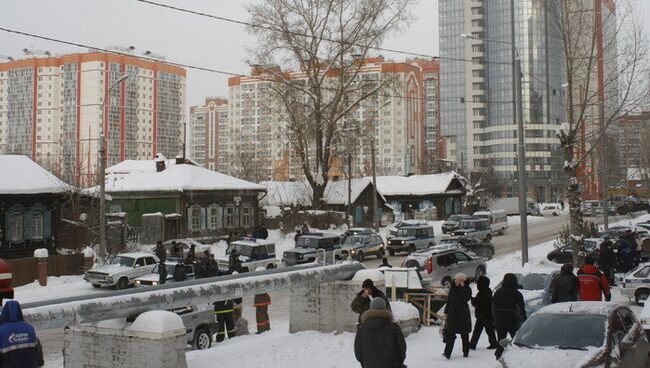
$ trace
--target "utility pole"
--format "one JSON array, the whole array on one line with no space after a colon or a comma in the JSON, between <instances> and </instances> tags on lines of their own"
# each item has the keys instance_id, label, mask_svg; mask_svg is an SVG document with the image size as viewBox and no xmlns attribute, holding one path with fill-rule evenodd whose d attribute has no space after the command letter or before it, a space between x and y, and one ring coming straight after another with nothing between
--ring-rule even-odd
<instances>
[{"instance_id":1,"label":"utility pole","mask_svg":"<svg viewBox=\"0 0 650 368\"><path fill-rule=\"evenodd\" d=\"M377 232L378 228L377 213L378 212L377 191L376 170L375 153L375 149L374 128L371 134L371 164L372 168L373 188L373 227Z\"/></svg>"},{"instance_id":2,"label":"utility pole","mask_svg":"<svg viewBox=\"0 0 650 368\"><path fill-rule=\"evenodd\" d=\"M603 221L604 229L608 230L609 226L608 201L608 183L606 141L605 115L604 106L604 98L601 97L599 103L599 115L600 125L602 130L600 139L601 151L601 173L602 195Z\"/></svg>"},{"instance_id":3,"label":"utility pole","mask_svg":"<svg viewBox=\"0 0 650 368\"><path fill-rule=\"evenodd\" d=\"M347 155L348 163L348 204L347 208L349 217L352 217L352 212L351 195L352 189L351 191L352 177L352 169L351 160L352 156L350 151L350 147L348 144L348 151Z\"/></svg>"},{"instance_id":4,"label":"utility pole","mask_svg":"<svg viewBox=\"0 0 650 368\"><path fill-rule=\"evenodd\" d=\"M99 209L100 213L99 220L99 230L100 244L99 255L104 260L107 254L106 249L106 225L105 182L106 159L105 138L104 133L100 132L99 149L99 163L100 197L100 205Z\"/></svg>"}]
</instances>

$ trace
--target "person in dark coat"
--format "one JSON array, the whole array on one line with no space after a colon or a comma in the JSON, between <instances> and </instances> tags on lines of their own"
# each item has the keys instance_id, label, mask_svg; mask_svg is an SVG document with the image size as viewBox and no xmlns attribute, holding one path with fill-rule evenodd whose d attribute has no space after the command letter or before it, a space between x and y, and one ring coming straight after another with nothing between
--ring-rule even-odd
<instances>
[{"instance_id":1,"label":"person in dark coat","mask_svg":"<svg viewBox=\"0 0 650 368\"><path fill-rule=\"evenodd\" d=\"M203 268L203 277L213 277L218 276L219 273L219 269L217 261L215 259L213 254L209 254L208 259L204 261Z\"/></svg>"},{"instance_id":2,"label":"person in dark coat","mask_svg":"<svg viewBox=\"0 0 650 368\"><path fill-rule=\"evenodd\" d=\"M187 274L186 269L184 264L180 263L179 263L175 265L174 269L173 278L175 282L185 281L187 278Z\"/></svg>"},{"instance_id":3,"label":"person in dark coat","mask_svg":"<svg viewBox=\"0 0 650 368\"><path fill-rule=\"evenodd\" d=\"M614 269L615 255L612 249L611 249L613 245L608 237L601 243L599 251L598 265L600 269L605 275L609 282L612 286L614 282Z\"/></svg>"},{"instance_id":4,"label":"person in dark coat","mask_svg":"<svg viewBox=\"0 0 650 368\"><path fill-rule=\"evenodd\" d=\"M519 286L518 281L515 274L508 273L504 275L501 287L493 294L493 304L492 308L497 334L498 341L507 337L508 333L513 338L523 322L527 318L525 308L524 298L518 290ZM495 352L496 359L500 359L504 349L499 344Z\"/></svg>"},{"instance_id":5,"label":"person in dark coat","mask_svg":"<svg viewBox=\"0 0 650 368\"><path fill-rule=\"evenodd\" d=\"M358 321L359 325L361 321L362 314L370 308L371 301L377 298L380 298L384 300L386 304L389 311L391 310L389 301L388 300L384 293L375 287L373 281L367 278L362 284L362 289L357 295L351 304L351 308L354 312L359 314Z\"/></svg>"},{"instance_id":6,"label":"person in dark coat","mask_svg":"<svg viewBox=\"0 0 650 368\"><path fill-rule=\"evenodd\" d=\"M166 250L162 242L161 240L157 241L156 246L155 253L159 260L163 262L166 261Z\"/></svg>"},{"instance_id":7,"label":"person in dark coat","mask_svg":"<svg viewBox=\"0 0 650 368\"><path fill-rule=\"evenodd\" d=\"M636 249L626 236L619 239L618 253L620 269L621 272L626 273L630 271L634 268L635 258L635 253Z\"/></svg>"},{"instance_id":8,"label":"person in dark coat","mask_svg":"<svg viewBox=\"0 0 650 368\"><path fill-rule=\"evenodd\" d=\"M381 263L380 267L385 267L392 268L392 265L390 265L387 258L385 257L383 257L382 260L382 265Z\"/></svg>"},{"instance_id":9,"label":"person in dark coat","mask_svg":"<svg viewBox=\"0 0 650 368\"><path fill-rule=\"evenodd\" d=\"M296 232L295 237L294 235L294 240L297 244L299 238L303 235L299 229Z\"/></svg>"},{"instance_id":10,"label":"person in dark coat","mask_svg":"<svg viewBox=\"0 0 650 368\"><path fill-rule=\"evenodd\" d=\"M492 291L490 287L490 279L485 276L480 276L476 281L478 291L475 297L472 297L471 302L475 309L475 314L476 320L472 336L470 342L470 349L475 350L483 329L485 329L489 342L488 349L497 349L497 342L494 327L494 319L492 313Z\"/></svg>"},{"instance_id":11,"label":"person in dark coat","mask_svg":"<svg viewBox=\"0 0 650 368\"><path fill-rule=\"evenodd\" d=\"M170 253L170 257L178 258L182 258L183 256L183 251L181 245L175 242L172 242L171 250Z\"/></svg>"},{"instance_id":12,"label":"person in dark coat","mask_svg":"<svg viewBox=\"0 0 650 368\"><path fill-rule=\"evenodd\" d=\"M556 303L573 301L577 301L580 288L580 284L578 278L573 273L573 264L564 264L561 268L560 273L552 280L551 289L551 303Z\"/></svg>"},{"instance_id":13,"label":"person in dark coat","mask_svg":"<svg viewBox=\"0 0 650 368\"><path fill-rule=\"evenodd\" d=\"M233 313L234 313L233 304L233 300L224 300L213 303L215 316L216 318L218 331L217 334L217 342L221 342L225 340L226 336L229 338L236 336L236 332Z\"/></svg>"},{"instance_id":14,"label":"person in dark coat","mask_svg":"<svg viewBox=\"0 0 650 368\"><path fill-rule=\"evenodd\" d=\"M241 273L242 271L242 264L240 259L239 258L239 254L236 249L233 249L233 250L229 256L229 270L232 274L232 272L236 272Z\"/></svg>"},{"instance_id":15,"label":"person in dark coat","mask_svg":"<svg viewBox=\"0 0 650 368\"><path fill-rule=\"evenodd\" d=\"M167 278L168 274L166 265L164 261L161 261L158 266L159 284L161 285L166 283Z\"/></svg>"},{"instance_id":16,"label":"person in dark coat","mask_svg":"<svg viewBox=\"0 0 650 368\"><path fill-rule=\"evenodd\" d=\"M463 356L467 357L470 349L469 338L469 334L471 331L471 317L468 303L471 299L471 290L467 282L467 276L461 272L455 275L454 281L450 287L447 303L444 311L446 315L444 334L443 333L445 345L443 356L450 360L456 338L456 334L461 334Z\"/></svg>"},{"instance_id":17,"label":"person in dark coat","mask_svg":"<svg viewBox=\"0 0 650 368\"><path fill-rule=\"evenodd\" d=\"M43 360L42 355L42 348L39 349L40 344L33 327L24 320L20 304L14 300L8 300L5 304L0 315L0 367L5 368L37 368ZM41 355L39 357L39 350Z\"/></svg>"},{"instance_id":18,"label":"person in dark coat","mask_svg":"<svg viewBox=\"0 0 650 368\"><path fill-rule=\"evenodd\" d=\"M185 263L190 264L195 262L196 259L195 246L196 248L195 244L192 244L186 256Z\"/></svg>"},{"instance_id":19,"label":"person in dark coat","mask_svg":"<svg viewBox=\"0 0 650 368\"><path fill-rule=\"evenodd\" d=\"M401 329L393 320L393 316L390 310L386 309L387 305L383 298L374 298L368 307L370 308L361 315L361 324L358 329L355 338L354 347L356 359L361 363L361 368L397 368L404 367L403 363L406 357L407 346Z\"/></svg>"}]
</instances>

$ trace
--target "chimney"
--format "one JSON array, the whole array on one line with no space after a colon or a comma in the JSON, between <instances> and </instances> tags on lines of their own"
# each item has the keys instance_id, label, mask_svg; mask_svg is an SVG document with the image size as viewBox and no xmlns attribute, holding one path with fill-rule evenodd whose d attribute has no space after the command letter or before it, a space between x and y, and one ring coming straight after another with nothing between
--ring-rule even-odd
<instances>
[{"instance_id":1,"label":"chimney","mask_svg":"<svg viewBox=\"0 0 650 368\"><path fill-rule=\"evenodd\" d=\"M160 160L156 161L156 170L157 172L161 172L165 170L165 161L163 160Z\"/></svg>"}]
</instances>

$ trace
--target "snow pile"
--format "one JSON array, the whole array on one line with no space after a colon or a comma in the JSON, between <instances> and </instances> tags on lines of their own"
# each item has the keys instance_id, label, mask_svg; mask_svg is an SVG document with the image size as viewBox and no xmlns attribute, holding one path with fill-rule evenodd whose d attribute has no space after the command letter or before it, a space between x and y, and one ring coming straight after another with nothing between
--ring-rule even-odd
<instances>
[{"instance_id":1,"label":"snow pile","mask_svg":"<svg viewBox=\"0 0 650 368\"><path fill-rule=\"evenodd\" d=\"M82 251L83 254L85 258L94 258L96 254L93 248L86 246Z\"/></svg>"},{"instance_id":2,"label":"snow pile","mask_svg":"<svg viewBox=\"0 0 650 368\"><path fill-rule=\"evenodd\" d=\"M96 323L95 326L97 327L111 329L123 329L127 326L126 318L115 318L117 319L113 319L101 321Z\"/></svg>"},{"instance_id":3,"label":"snow pile","mask_svg":"<svg viewBox=\"0 0 650 368\"><path fill-rule=\"evenodd\" d=\"M126 328L126 330L144 332L157 333L161 333L180 329L185 330L181 317L175 313L167 311L148 311L137 317L133 324Z\"/></svg>"},{"instance_id":4,"label":"snow pile","mask_svg":"<svg viewBox=\"0 0 650 368\"><path fill-rule=\"evenodd\" d=\"M265 217L268 218L274 218L279 217L282 213L282 209L278 206L264 206L263 209L265 213Z\"/></svg>"},{"instance_id":5,"label":"snow pile","mask_svg":"<svg viewBox=\"0 0 650 368\"><path fill-rule=\"evenodd\" d=\"M11 179L7 179L0 181L0 194L28 194L51 193L61 193L70 189L70 186L34 162L26 156L18 155L0 155L0 172L11 175Z\"/></svg>"},{"instance_id":6,"label":"snow pile","mask_svg":"<svg viewBox=\"0 0 650 368\"><path fill-rule=\"evenodd\" d=\"M391 301L390 304L392 313L395 321L403 321L415 319L419 319L419 313L416 307L409 303L404 302L400 301Z\"/></svg>"},{"instance_id":7,"label":"snow pile","mask_svg":"<svg viewBox=\"0 0 650 368\"><path fill-rule=\"evenodd\" d=\"M36 258L47 258L49 254L48 255L48 250L44 248L40 248L35 250L33 256Z\"/></svg>"},{"instance_id":8,"label":"snow pile","mask_svg":"<svg viewBox=\"0 0 650 368\"><path fill-rule=\"evenodd\" d=\"M83 276L79 275L73 276L61 276L57 277L53 276L48 277L47 286L42 287L37 280L29 284L14 288L14 298L21 303L26 303L42 301L67 297L71 297L92 294L100 294L106 291L101 289L94 289L91 284L83 280Z\"/></svg>"},{"instance_id":9,"label":"snow pile","mask_svg":"<svg viewBox=\"0 0 650 368\"><path fill-rule=\"evenodd\" d=\"M380 270L376 269L366 269L364 270L357 271L351 281L355 282L360 284L367 279L373 280L371 281L376 282L384 281L384 274Z\"/></svg>"}]
</instances>

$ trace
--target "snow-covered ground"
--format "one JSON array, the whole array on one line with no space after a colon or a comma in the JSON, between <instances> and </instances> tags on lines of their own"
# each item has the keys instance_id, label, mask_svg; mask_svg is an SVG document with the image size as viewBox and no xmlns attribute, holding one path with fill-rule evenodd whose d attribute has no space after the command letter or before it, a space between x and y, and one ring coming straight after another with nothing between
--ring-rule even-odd
<instances>
[{"instance_id":1,"label":"snow-covered ground","mask_svg":"<svg viewBox=\"0 0 650 368\"><path fill-rule=\"evenodd\" d=\"M530 223L534 223L541 222L549 220L548 219L542 216L527 216L527 222ZM519 216L509 216L507 217L508 223L508 225L519 225L521 222L521 217Z\"/></svg>"}]
</instances>

